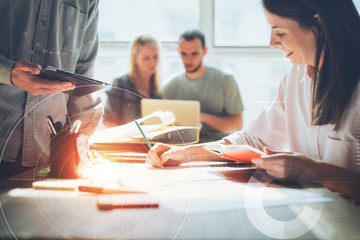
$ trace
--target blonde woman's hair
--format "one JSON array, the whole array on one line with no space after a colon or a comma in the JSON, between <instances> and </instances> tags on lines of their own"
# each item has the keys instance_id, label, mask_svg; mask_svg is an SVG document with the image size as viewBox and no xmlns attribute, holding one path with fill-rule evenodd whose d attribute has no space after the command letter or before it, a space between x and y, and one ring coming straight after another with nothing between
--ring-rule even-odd
<instances>
[{"instance_id":1,"label":"blonde woman's hair","mask_svg":"<svg viewBox=\"0 0 360 240\"><path fill-rule=\"evenodd\" d=\"M139 52L141 46L150 46L155 48L159 51L160 51L158 42L152 37L147 35L141 35L134 40L131 46L131 53L128 76L131 80L131 81L135 82L139 81L139 74L138 70L135 65L135 59ZM155 73L152 75L151 82L151 91L153 91L157 94L159 94L160 90L159 73L160 58L158 54L159 60L159 61L156 67Z\"/></svg>"}]
</instances>

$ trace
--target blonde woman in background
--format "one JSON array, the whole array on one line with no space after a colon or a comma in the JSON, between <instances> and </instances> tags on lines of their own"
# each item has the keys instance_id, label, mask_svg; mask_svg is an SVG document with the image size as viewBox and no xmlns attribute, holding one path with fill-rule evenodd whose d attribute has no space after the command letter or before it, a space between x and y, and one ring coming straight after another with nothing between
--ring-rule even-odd
<instances>
[{"instance_id":1,"label":"blonde woman in background","mask_svg":"<svg viewBox=\"0 0 360 240\"><path fill-rule=\"evenodd\" d=\"M140 102L142 98L159 98L159 45L155 39L149 36L141 35L134 40L131 46L130 68L128 74L122 76L114 80L111 89L107 93L108 99L105 108L104 117L104 123L109 126L114 125L119 125L127 123L141 116Z\"/></svg>"}]
</instances>

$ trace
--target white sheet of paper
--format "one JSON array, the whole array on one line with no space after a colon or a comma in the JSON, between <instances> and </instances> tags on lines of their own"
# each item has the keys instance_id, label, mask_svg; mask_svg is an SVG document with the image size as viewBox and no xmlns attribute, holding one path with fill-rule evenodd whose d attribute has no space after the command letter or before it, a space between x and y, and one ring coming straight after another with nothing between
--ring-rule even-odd
<instances>
[{"instance_id":1,"label":"white sheet of paper","mask_svg":"<svg viewBox=\"0 0 360 240\"><path fill-rule=\"evenodd\" d=\"M98 143L115 142L133 136L138 135L139 131L134 121L123 125L118 126L97 131L91 136L89 138L89 144ZM175 116L172 112L168 111L164 112L158 111L136 120L140 124L150 118L156 117L161 120L161 124L147 125L142 125L141 127L144 133L152 132L161 128L169 125L175 122Z\"/></svg>"}]
</instances>

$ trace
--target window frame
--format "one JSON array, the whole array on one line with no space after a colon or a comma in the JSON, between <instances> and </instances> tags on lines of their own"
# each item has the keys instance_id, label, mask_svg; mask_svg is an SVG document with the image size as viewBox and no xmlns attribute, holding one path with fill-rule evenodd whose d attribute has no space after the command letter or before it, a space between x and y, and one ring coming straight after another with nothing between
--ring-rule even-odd
<instances>
[{"instance_id":1,"label":"window frame","mask_svg":"<svg viewBox=\"0 0 360 240\"><path fill-rule=\"evenodd\" d=\"M237 49L248 49L244 52L246 52L250 49L255 50L255 54L261 52L269 53L274 51L267 46L245 46L247 45L239 46L230 46L232 45L224 46L217 46L214 41L215 37L215 28L214 30L215 22L215 5L214 0L199 0L200 7L199 18L200 24L199 22L200 30L205 35L207 47L220 50ZM103 41L102 42L100 38L100 46L107 49L110 48L127 48L131 41ZM160 41L162 46L164 50L173 49L174 45L177 46L177 41Z\"/></svg>"},{"instance_id":2,"label":"window frame","mask_svg":"<svg viewBox=\"0 0 360 240\"><path fill-rule=\"evenodd\" d=\"M199 18L200 24L199 22L200 29L204 34L206 39L206 43L209 48L216 49L215 51L217 52L235 50L235 53L247 53L250 51L256 55L265 53L266 55L271 54L278 55L276 49L273 49L268 46L252 46L240 45L234 46L230 45L226 46L219 46L215 45L215 28L214 30L215 22L215 0L199 0L200 7ZM131 41L100 41L100 47L103 49L120 48L127 49ZM166 50L174 49L174 46L177 46L177 41L160 41L163 48Z\"/></svg>"}]
</instances>

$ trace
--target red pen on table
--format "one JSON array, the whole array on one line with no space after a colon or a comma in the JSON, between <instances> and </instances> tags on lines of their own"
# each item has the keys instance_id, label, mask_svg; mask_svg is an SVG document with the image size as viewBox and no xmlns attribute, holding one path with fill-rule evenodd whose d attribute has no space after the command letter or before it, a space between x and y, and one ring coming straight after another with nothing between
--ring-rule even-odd
<instances>
[{"instance_id":1,"label":"red pen on table","mask_svg":"<svg viewBox=\"0 0 360 240\"><path fill-rule=\"evenodd\" d=\"M84 192L102 194L107 194L124 193L143 193L145 192L135 190L127 187L123 187L107 188L96 186L91 186L81 185L83 186L79 186L78 189L80 192Z\"/></svg>"}]
</instances>

